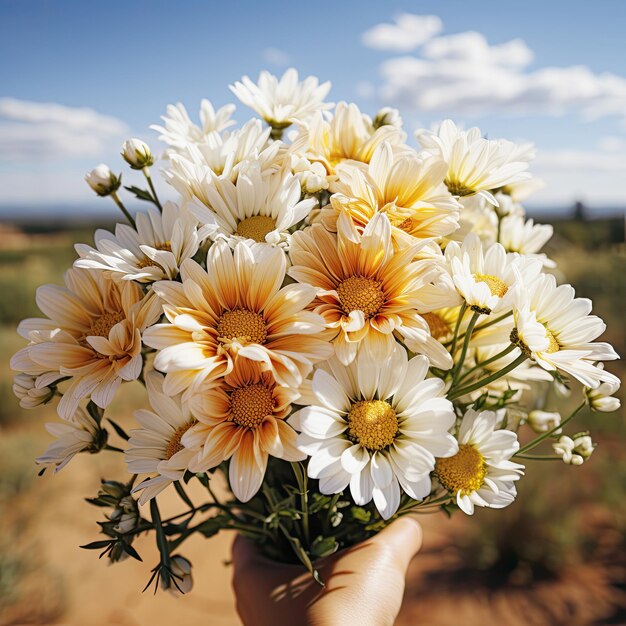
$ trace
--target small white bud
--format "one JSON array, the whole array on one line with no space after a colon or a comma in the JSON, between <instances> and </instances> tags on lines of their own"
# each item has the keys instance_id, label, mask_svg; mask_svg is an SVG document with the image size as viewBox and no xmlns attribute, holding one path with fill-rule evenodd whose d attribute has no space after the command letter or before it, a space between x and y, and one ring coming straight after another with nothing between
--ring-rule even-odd
<instances>
[{"instance_id":1,"label":"small white bud","mask_svg":"<svg viewBox=\"0 0 626 626\"><path fill-rule=\"evenodd\" d=\"M576 435L572 438L564 435L557 442L553 444L553 448L556 454L561 457L564 463L574 465L582 465L592 454L595 447L591 438L587 433L581 433Z\"/></svg>"},{"instance_id":2,"label":"small white bud","mask_svg":"<svg viewBox=\"0 0 626 626\"><path fill-rule=\"evenodd\" d=\"M171 563L170 561L172 578L168 590L175 595L184 594L188 593L193 588L192 565L185 557L178 555L171 556Z\"/></svg>"},{"instance_id":3,"label":"small white bud","mask_svg":"<svg viewBox=\"0 0 626 626\"><path fill-rule=\"evenodd\" d=\"M19 401L21 407L27 409L34 408L50 401L54 394L54 390L48 386L37 388L36 383L38 377L25 373L20 373L15 376L13 382L13 391Z\"/></svg>"},{"instance_id":4,"label":"small white bud","mask_svg":"<svg viewBox=\"0 0 626 626\"><path fill-rule=\"evenodd\" d=\"M601 412L612 412L617 411L621 405L620 399L612 396L619 390L620 385L619 381L616 382L602 382L597 389L585 388L585 392L590 407L592 411Z\"/></svg>"},{"instance_id":5,"label":"small white bud","mask_svg":"<svg viewBox=\"0 0 626 626\"><path fill-rule=\"evenodd\" d=\"M527 422L534 431L538 433L542 433L550 431L561 423L561 415L557 412L551 412L539 410L533 410L528 414ZM561 431L560 429L554 432L559 435Z\"/></svg>"},{"instance_id":6,"label":"small white bud","mask_svg":"<svg viewBox=\"0 0 626 626\"><path fill-rule=\"evenodd\" d=\"M140 139L132 138L124 142L122 151L122 155L124 159L130 166L133 169L141 170L145 167L151 167L154 163L154 158L148 145Z\"/></svg>"},{"instance_id":7,"label":"small white bud","mask_svg":"<svg viewBox=\"0 0 626 626\"><path fill-rule=\"evenodd\" d=\"M121 176L116 176L106 164L100 164L86 175L85 179L89 186L100 196L107 196L119 189L121 182Z\"/></svg>"},{"instance_id":8,"label":"small white bud","mask_svg":"<svg viewBox=\"0 0 626 626\"><path fill-rule=\"evenodd\" d=\"M397 128L402 128L403 121L397 108L383 107L376 114L372 123L374 128L379 128L383 126L393 126Z\"/></svg>"}]
</instances>

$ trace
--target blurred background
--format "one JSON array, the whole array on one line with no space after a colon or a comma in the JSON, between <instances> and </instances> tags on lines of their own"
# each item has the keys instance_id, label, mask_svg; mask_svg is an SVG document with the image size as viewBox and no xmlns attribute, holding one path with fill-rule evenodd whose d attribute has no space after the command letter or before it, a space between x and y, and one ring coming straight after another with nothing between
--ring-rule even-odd
<instances>
[{"instance_id":1,"label":"blurred background","mask_svg":"<svg viewBox=\"0 0 626 626\"><path fill-rule=\"evenodd\" d=\"M5 358L0 363L0 624L164 624L238 625L230 589L229 536L191 540L184 548L194 564L195 589L185 598L140 593L158 556L149 536L136 544L146 563L129 560L112 567L77 546L95 540L101 512L83 501L97 493L100 477L124 479L124 468L112 453L75 458L71 469L39 478L33 460L50 442L42 423L55 420L55 408L22 411L13 395L8 357L24 344L14 330L21 318L38 315L34 290L43 283L58 283L74 258L73 243L91 242L95 226L111 226L118 218L113 204L95 197L82 176L100 161L121 172L120 144L131 135L144 139L157 151L156 134L148 129L172 102L183 101L194 120L202 97L219 106L232 100L226 86L248 73L254 80L262 68L281 74L288 66L333 82L330 100L354 100L371 115L384 104L400 108L408 132L451 116L467 126L477 124L490 136L535 142L539 155L531 170L547 184L526 203L530 216L555 226L555 236L546 250L580 295L594 299L594 311L609 325L604 339L625 355L626 253L624 238L626 159L626 57L623 53L626 4L605 0L544 3L532 0L503 8L486 1L355 2L241 2L222 5L191 0L90 3L23 0L0 0L0 349ZM411 568L404 607L397 624L559 625L626 624L626 430L623 411L582 415L580 430L590 429L599 446L589 462L578 468L550 462L529 467L516 503L504 511L479 511L473 518L424 515L425 547ZM132 411L145 402L141 386L128 384L111 409L124 427L132 425ZM626 370L620 361L609 368L623 379ZM572 399L558 400L567 407L578 404L577 391ZM176 501L165 498L164 508L175 513ZM234 119L245 120L250 114L241 107Z\"/></svg>"}]
</instances>

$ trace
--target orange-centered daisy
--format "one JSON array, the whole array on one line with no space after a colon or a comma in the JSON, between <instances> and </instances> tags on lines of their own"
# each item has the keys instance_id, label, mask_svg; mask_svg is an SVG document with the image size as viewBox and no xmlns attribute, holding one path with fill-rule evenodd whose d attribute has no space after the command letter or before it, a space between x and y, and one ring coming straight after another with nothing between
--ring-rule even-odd
<instances>
[{"instance_id":1,"label":"orange-centered daisy","mask_svg":"<svg viewBox=\"0 0 626 626\"><path fill-rule=\"evenodd\" d=\"M155 359L155 368L166 373L165 393L175 394L191 387L190 392L206 380L212 380L229 373L237 359L246 359L259 363L262 370L271 372L280 385L298 386L314 364L332 354L332 347L323 336L324 320L316 313L306 310L315 296L315 289L306 285L289 285L281 289L286 269L285 255L280 249L262 245L251 247L240 242L233 251L225 241L217 241L209 249L206 271L193 261L185 261L181 268L182 283L166 281L156 283L154 289L164 302L164 311L169 323L156 325L145 334L144 341L159 351Z\"/></svg>"}]
</instances>

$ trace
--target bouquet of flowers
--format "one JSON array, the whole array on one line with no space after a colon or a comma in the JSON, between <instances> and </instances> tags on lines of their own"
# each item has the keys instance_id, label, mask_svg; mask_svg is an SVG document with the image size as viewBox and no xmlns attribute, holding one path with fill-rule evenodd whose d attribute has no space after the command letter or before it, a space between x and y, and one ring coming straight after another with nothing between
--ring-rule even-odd
<instances>
[{"instance_id":1,"label":"bouquet of flowers","mask_svg":"<svg viewBox=\"0 0 626 626\"><path fill-rule=\"evenodd\" d=\"M485 138L477 127L464 131L447 119L437 129L416 131L419 148L409 146L398 110L383 108L371 119L354 104L325 102L330 85L289 70L279 79L263 71L256 85L246 76L230 90L259 116L232 130L233 104L218 109L202 100L199 126L181 104L169 106L158 131L164 143L161 172L174 200L161 202L150 173L156 159L146 142L132 138L123 145L122 157L146 184L123 187L149 208L131 214L120 197L122 177L101 164L85 177L96 194L112 198L127 219L112 231L96 230L94 246L77 244L78 259L65 275L65 286L45 285L36 291L43 318L23 320L18 331L29 343L13 356L14 390L24 408L56 401L60 421L47 427L56 440L36 462L57 472L78 453L118 452L128 468L128 481L104 480L92 504L107 509L99 540L82 547L101 550L111 561L140 556L132 545L139 534L154 532L160 557L149 581L183 593L191 587L191 563L178 550L194 532L210 537L222 529L234 529L253 539L268 558L301 563L318 579L316 560L373 535L394 519L410 512L503 507L513 503L526 460L561 458L568 465L582 464L595 449L589 433L565 433L569 423L585 405L596 411L616 410L619 380L601 364L618 356L609 344L595 341L606 327L570 285L556 283L553 263L541 250L553 231L526 218L521 202L538 184L527 171L534 147ZM143 382L148 405L135 413L133 427L107 409L124 382ZM177 491L182 512L164 520L157 502L165 489ZM580 394L580 406L564 417L550 404L566 393ZM190 480L202 483L205 501L193 502L185 489ZM213 481L219 472L227 479L230 496L218 499ZM544 441L544 453L532 453Z\"/></svg>"}]
</instances>

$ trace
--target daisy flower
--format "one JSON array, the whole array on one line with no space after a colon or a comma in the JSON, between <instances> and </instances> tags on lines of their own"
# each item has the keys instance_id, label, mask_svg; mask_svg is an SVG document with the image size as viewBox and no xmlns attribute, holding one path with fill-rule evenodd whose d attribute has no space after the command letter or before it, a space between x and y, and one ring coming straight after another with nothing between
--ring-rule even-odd
<instances>
[{"instance_id":1,"label":"daisy flower","mask_svg":"<svg viewBox=\"0 0 626 626\"><path fill-rule=\"evenodd\" d=\"M297 446L311 457L308 464L308 476L319 480L319 490L325 494L339 493L349 487L356 504L362 506L373 500L383 519L389 519L398 509L402 490L415 500L421 500L431 492L430 472L435 468L435 457L449 457L457 452L456 440L448 432L455 420L452 404L444 397L445 385L441 379L425 379L428 372L428 360L423 356L417 356L408 361L404 348L398 346L386 360L373 361L361 354L347 367L334 358L317 367L312 380L312 394L307 406L296 413L289 420L300 433Z\"/></svg>"},{"instance_id":2,"label":"daisy flower","mask_svg":"<svg viewBox=\"0 0 626 626\"><path fill-rule=\"evenodd\" d=\"M142 492L138 500L141 506L157 495L173 482L182 479L190 460L196 452L183 446L180 439L196 422L186 404L182 402L180 395L171 396L163 392L163 375L151 370L146 376L146 389L152 411L142 409L135 412L135 418L143 428L131 430L128 446L124 453L129 472L135 474L153 474L133 488L132 493Z\"/></svg>"},{"instance_id":3,"label":"daisy flower","mask_svg":"<svg viewBox=\"0 0 626 626\"><path fill-rule=\"evenodd\" d=\"M212 133L203 144L190 145L176 154L170 155L170 165L164 172L167 181L186 199L197 198L200 202L207 203L205 188L212 185L215 177L227 178L234 183L242 168L253 166L264 172L269 170L274 171L281 167L285 151L284 145L280 142L268 143L269 129L263 129L261 120L252 119L241 128L232 132Z\"/></svg>"},{"instance_id":4,"label":"daisy flower","mask_svg":"<svg viewBox=\"0 0 626 626\"><path fill-rule=\"evenodd\" d=\"M310 76L300 82L298 73L295 69L289 68L280 79L266 71L261 71L257 85L245 75L241 80L230 86L231 90L240 101L252 109L274 129L282 130L295 122L306 122L315 112L332 108L332 103L322 102L329 92L331 85L330 81L320 85L317 77Z\"/></svg>"},{"instance_id":5,"label":"daisy flower","mask_svg":"<svg viewBox=\"0 0 626 626\"><path fill-rule=\"evenodd\" d=\"M307 129L302 129L300 137L293 143L306 142L306 155L309 160L323 163L329 176L334 174L337 165L345 161L352 161L366 164L370 162L378 145L385 141L394 146L405 148L406 133L394 126L388 125L375 128L369 118L361 113L357 105L339 102L330 121L319 113L312 118Z\"/></svg>"},{"instance_id":6,"label":"daisy flower","mask_svg":"<svg viewBox=\"0 0 626 626\"><path fill-rule=\"evenodd\" d=\"M492 411L478 412L471 409L466 412L458 431L458 451L455 455L437 459L435 467L435 476L442 487L455 497L457 505L468 515L473 514L475 506L495 508L504 508L513 502L516 496L515 482L523 475L524 466L509 460L520 449L516 433L503 429L497 430L497 414Z\"/></svg>"},{"instance_id":7,"label":"daisy flower","mask_svg":"<svg viewBox=\"0 0 626 626\"><path fill-rule=\"evenodd\" d=\"M441 307L441 302L429 300L430 283L440 274L437 266L431 259L414 261L419 244L394 252L391 236L391 225L386 215L379 213L368 223L362 234L358 233L347 214L343 213L339 216L337 234L330 233L321 224L315 224L309 229L294 234L290 251L292 265L288 274L299 282L314 286L317 290L317 298L312 306L324 319L328 328L334 331L334 344L337 356L346 365L355 358L360 345L371 360L378 361L385 359L393 350L396 343L394 333L398 333L411 351L425 353L436 366L448 369L453 365L450 355L440 343L431 337L427 324L418 313Z\"/></svg>"},{"instance_id":8,"label":"daisy flower","mask_svg":"<svg viewBox=\"0 0 626 626\"><path fill-rule=\"evenodd\" d=\"M204 472L229 459L229 482L234 495L242 502L246 502L254 496L262 484L269 455L288 461L303 461L307 456L296 448L296 432L284 421L291 409L291 403L300 398L297 389L278 385L269 371L262 371L258 363L248 360L238 360L233 370L210 386L203 386L190 400L190 405L199 422L182 437L185 446L200 450L191 460L189 466L192 472Z\"/></svg>"},{"instance_id":9,"label":"daisy flower","mask_svg":"<svg viewBox=\"0 0 626 626\"><path fill-rule=\"evenodd\" d=\"M394 232L406 233L419 238L435 237L449 234L458 227L460 205L451 195L443 183L447 170L447 164L437 157L426 154L425 158L412 151L397 153L386 140L377 147L367 168L358 168L340 164L337 169L339 179L335 185L335 193L331 198L332 205L340 211L345 209L359 229L365 227L376 213L381 212L386 214L394 228Z\"/></svg>"},{"instance_id":10,"label":"daisy flower","mask_svg":"<svg viewBox=\"0 0 626 626\"><path fill-rule=\"evenodd\" d=\"M175 279L182 261L195 255L201 242L201 236L196 228L197 220L187 212L181 212L173 202L165 202L162 215L156 208L150 207L147 212L138 212L135 217L136 228L123 224L116 224L115 234L102 229L95 230L95 248L84 244L76 244L75 248L80 258L75 261L74 267L100 270L118 275L125 280L135 280L142 283L148 283L164 279Z\"/></svg>"},{"instance_id":11,"label":"daisy flower","mask_svg":"<svg viewBox=\"0 0 626 626\"><path fill-rule=\"evenodd\" d=\"M194 392L202 382L214 380L231 372L235 359L248 359L260 363L262 371L270 371L281 385L297 386L311 370L314 363L332 355L332 346L323 338L324 322L322 317L306 309L315 296L315 289L307 285L291 285L281 288L285 276L286 258L280 249L257 245L253 248L240 242L233 251L222 239L211 246L208 253L206 270L192 260L186 260L181 267L182 283L163 281L154 284L153 289L160 296L168 323L155 325L144 333L144 343L158 350L154 363L154 368L167 373L163 391L169 395L176 394L188 388Z\"/></svg>"},{"instance_id":12,"label":"daisy flower","mask_svg":"<svg viewBox=\"0 0 626 626\"><path fill-rule=\"evenodd\" d=\"M107 432L100 427L91 416L81 409L78 409L71 418L61 423L45 423L46 430L57 439L36 460L37 464L53 468L55 473L64 468L76 454L82 452L94 453L100 451L107 443Z\"/></svg>"},{"instance_id":13,"label":"daisy flower","mask_svg":"<svg viewBox=\"0 0 626 626\"><path fill-rule=\"evenodd\" d=\"M590 314L593 305L589 299L576 297L572 285L557 286L555 276L542 274L531 282L521 281L515 292L514 320L515 326L510 339L527 355L548 371L560 370L572 376L588 387L595 389L603 382L615 383L618 379L597 365L597 361L612 360L620 358L610 344L602 342L593 342L607 327L599 317Z\"/></svg>"},{"instance_id":14,"label":"daisy flower","mask_svg":"<svg viewBox=\"0 0 626 626\"><path fill-rule=\"evenodd\" d=\"M161 314L161 305L153 292L145 295L139 285L130 281L108 280L101 272L84 269L69 269L65 276L66 288L48 284L37 289L37 305L48 319L27 319L20 324L20 332L32 342L13 357L10 365L16 369L25 358L46 370L71 379L58 405L58 413L62 418L71 419L82 399L89 397L98 407L107 408L121 382L138 379L143 366L141 334L149 326L157 321Z\"/></svg>"},{"instance_id":15,"label":"daisy flower","mask_svg":"<svg viewBox=\"0 0 626 626\"><path fill-rule=\"evenodd\" d=\"M479 237L473 233L468 233L460 247L457 242L452 241L446 246L445 258L456 289L471 309L479 313L488 315L492 312L506 309L511 306L513 294L511 287L515 285L521 275L529 281L538 275L541 269L541 263L515 254L507 254L503 246L496 242L484 249ZM513 266L518 268L517 274Z\"/></svg>"},{"instance_id":16,"label":"daisy flower","mask_svg":"<svg viewBox=\"0 0 626 626\"><path fill-rule=\"evenodd\" d=\"M166 115L161 117L165 125L151 125L150 128L160 133L159 139L167 144L175 151L184 149L190 145L205 143L214 132L218 133L236 123L231 118L236 106L229 103L216 111L210 101L203 99L201 103L200 113L201 127L191 121L186 109L182 103L167 106Z\"/></svg>"},{"instance_id":17,"label":"daisy flower","mask_svg":"<svg viewBox=\"0 0 626 626\"><path fill-rule=\"evenodd\" d=\"M506 140L488 140L482 137L480 128L474 127L467 131L462 131L450 120L444 120L436 133L423 129L416 132L417 138L423 148L438 154L449 165L445 183L453 195L462 197L479 194L492 204L499 205L492 192L502 187L530 178L530 174L526 172L532 153L527 145L519 146Z\"/></svg>"},{"instance_id":18,"label":"daisy flower","mask_svg":"<svg viewBox=\"0 0 626 626\"><path fill-rule=\"evenodd\" d=\"M557 265L540 252L543 247L553 235L553 228L551 225L537 224L531 219L525 221L523 217L518 215L508 215L501 219L500 226L499 241L508 252L515 252L524 255L528 258L535 258L540 260L545 267L554 267Z\"/></svg>"},{"instance_id":19,"label":"daisy flower","mask_svg":"<svg viewBox=\"0 0 626 626\"><path fill-rule=\"evenodd\" d=\"M214 177L212 185L206 187L206 205L192 204L188 208L201 223L215 226L211 236L215 238L225 238L232 247L241 241L250 240L261 243L267 243L288 248L291 237L290 229L306 218L317 202L315 198L301 199L301 185L299 179L287 170L265 177L258 168L249 168L245 173L241 173L235 184L226 178Z\"/></svg>"}]
</instances>

